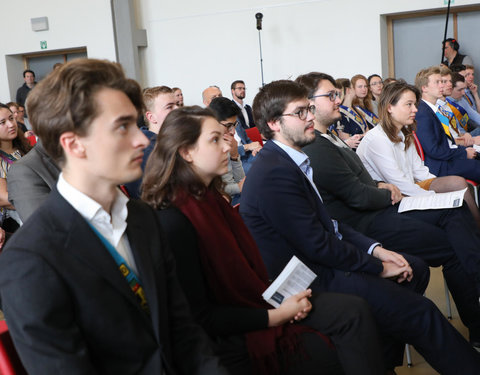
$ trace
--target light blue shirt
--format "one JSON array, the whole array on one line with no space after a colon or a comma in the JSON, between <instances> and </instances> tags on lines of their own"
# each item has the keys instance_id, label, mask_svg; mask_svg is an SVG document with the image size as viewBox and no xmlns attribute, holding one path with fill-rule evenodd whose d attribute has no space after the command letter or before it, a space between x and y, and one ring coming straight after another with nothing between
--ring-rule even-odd
<instances>
[{"instance_id":1,"label":"light blue shirt","mask_svg":"<svg viewBox=\"0 0 480 375\"><path fill-rule=\"evenodd\" d=\"M323 201L319 192L313 180L313 171L310 165L310 161L308 157L304 152L296 150L292 147L288 146L281 142L276 140L272 140L275 144L288 154L288 155L294 162L302 171L310 182L312 186L316 192L320 200ZM344 237L341 234L338 229L339 228L338 223L335 219L331 219L334 227L336 237L340 240ZM373 251L376 246L381 246L379 242L372 244L368 250L368 254L372 254Z\"/></svg>"},{"instance_id":2,"label":"light blue shirt","mask_svg":"<svg viewBox=\"0 0 480 375\"><path fill-rule=\"evenodd\" d=\"M469 122L471 121L476 127L480 127L480 113L479 113L475 110L473 108L463 96L461 96L463 97L457 100L451 97L447 97L456 103L460 106L465 109L469 117Z\"/></svg>"},{"instance_id":3,"label":"light blue shirt","mask_svg":"<svg viewBox=\"0 0 480 375\"><path fill-rule=\"evenodd\" d=\"M476 104L476 102L470 89L466 88L465 91L465 95L467 95L470 99L472 102L472 108L476 111L478 111Z\"/></svg>"}]
</instances>

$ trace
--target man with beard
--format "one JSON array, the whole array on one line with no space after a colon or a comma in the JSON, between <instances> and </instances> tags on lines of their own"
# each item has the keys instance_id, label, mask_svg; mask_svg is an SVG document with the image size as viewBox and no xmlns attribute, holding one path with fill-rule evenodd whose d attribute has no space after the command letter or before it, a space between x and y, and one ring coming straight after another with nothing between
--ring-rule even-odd
<instances>
[{"instance_id":1,"label":"man with beard","mask_svg":"<svg viewBox=\"0 0 480 375\"><path fill-rule=\"evenodd\" d=\"M235 80L231 85L232 100L240 109L242 113L237 116L238 120L243 128L247 129L255 126L251 107L247 104L244 104L243 100L245 99L246 93L246 89L244 81L240 80Z\"/></svg>"}]
</instances>

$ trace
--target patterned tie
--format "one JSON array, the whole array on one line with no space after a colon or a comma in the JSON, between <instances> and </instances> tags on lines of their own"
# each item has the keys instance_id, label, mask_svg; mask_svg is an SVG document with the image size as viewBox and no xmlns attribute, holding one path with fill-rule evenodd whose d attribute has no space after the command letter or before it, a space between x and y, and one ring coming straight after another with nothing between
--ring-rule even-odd
<instances>
[{"instance_id":1,"label":"patterned tie","mask_svg":"<svg viewBox=\"0 0 480 375\"><path fill-rule=\"evenodd\" d=\"M303 171L310 181L313 181L313 173L312 169L310 165L310 160L307 158L300 166L301 170Z\"/></svg>"}]
</instances>

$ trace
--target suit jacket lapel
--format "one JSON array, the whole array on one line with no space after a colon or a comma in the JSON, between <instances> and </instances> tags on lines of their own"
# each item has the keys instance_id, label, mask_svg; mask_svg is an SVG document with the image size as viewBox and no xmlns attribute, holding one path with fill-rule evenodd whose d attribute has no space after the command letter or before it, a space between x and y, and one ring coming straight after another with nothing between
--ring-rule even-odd
<instances>
[{"instance_id":1,"label":"suit jacket lapel","mask_svg":"<svg viewBox=\"0 0 480 375\"><path fill-rule=\"evenodd\" d=\"M160 311L158 298L159 292L157 288L156 277L154 273L155 268L153 264L153 260L149 251L154 251L161 252L160 243L152 242L152 238L158 234L153 229L150 231L145 228L146 224L144 221L145 219L138 210L131 210L129 206L127 221L127 234L139 273L139 278L145 292L150 311L156 337L159 343L161 342L159 335L160 331ZM145 233L151 233L151 236L145 236Z\"/></svg>"},{"instance_id":2,"label":"suit jacket lapel","mask_svg":"<svg viewBox=\"0 0 480 375\"><path fill-rule=\"evenodd\" d=\"M316 212L319 216L319 218L322 223L329 232L334 233L334 228L329 215L323 203L320 199L308 178L295 163L286 152L279 147L272 141L268 141L263 148L279 153L292 168L292 170L299 175L304 183L305 187L309 193L308 199L312 200L312 202L316 208Z\"/></svg>"},{"instance_id":3,"label":"suit jacket lapel","mask_svg":"<svg viewBox=\"0 0 480 375\"><path fill-rule=\"evenodd\" d=\"M141 307L128 284L118 268L113 258L103 244L100 239L93 231L85 219L54 189L49 197L52 210L59 219L59 230L63 230L67 234L64 247L65 251L69 253L98 274L129 301L140 311L144 321L151 326L151 322L148 316Z\"/></svg>"}]
</instances>

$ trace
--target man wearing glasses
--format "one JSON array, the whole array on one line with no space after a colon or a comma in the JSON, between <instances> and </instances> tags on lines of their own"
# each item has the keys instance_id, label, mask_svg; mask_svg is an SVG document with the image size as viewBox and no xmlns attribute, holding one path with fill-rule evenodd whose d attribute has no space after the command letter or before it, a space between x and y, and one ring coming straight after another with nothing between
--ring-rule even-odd
<instances>
[{"instance_id":1,"label":"man wearing glasses","mask_svg":"<svg viewBox=\"0 0 480 375\"><path fill-rule=\"evenodd\" d=\"M453 374L461 363L463 374L476 374L480 365L480 356L445 319L432 302L421 296L428 282L428 268L423 261L413 256L401 255L385 249L376 241L331 218L313 181L313 174L309 158L301 149L315 140L314 118L315 106L309 102L307 89L298 83L286 80L273 82L261 88L252 105L257 127L268 141L252 167L252 171L246 179L242 193L240 212L259 248L271 279L277 277L294 254L316 273L317 277L312 287L314 293L333 292L360 296L367 301L384 337L383 345L386 368L391 374L395 366L401 365L403 360L403 346L406 341L413 344L430 364L442 374ZM318 90L314 96L334 104L338 94L333 84L330 89ZM452 352L462 359L453 363L450 356Z\"/></svg>"},{"instance_id":2,"label":"man wearing glasses","mask_svg":"<svg viewBox=\"0 0 480 375\"><path fill-rule=\"evenodd\" d=\"M232 101L239 107L241 112L238 116L238 120L241 125L244 129L247 129L255 126L251 107L247 104L244 104L243 100L245 99L246 93L246 89L244 81L240 80L235 80L231 85L231 91L233 99Z\"/></svg>"},{"instance_id":3,"label":"man wearing glasses","mask_svg":"<svg viewBox=\"0 0 480 375\"><path fill-rule=\"evenodd\" d=\"M238 144L235 138L236 128L240 128L237 118L240 112L239 108L230 100L224 97L220 97L212 100L209 107L215 114L218 121L224 126L225 132L223 138L230 147L230 156L228 164L228 172L221 177L225 185L224 189L226 193L230 195L232 199L231 204L235 205L239 202L241 193L245 179L245 174L240 156L238 150Z\"/></svg>"}]
</instances>

